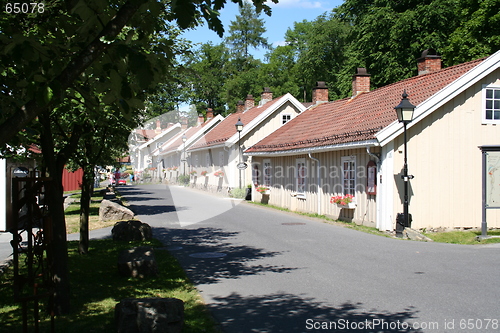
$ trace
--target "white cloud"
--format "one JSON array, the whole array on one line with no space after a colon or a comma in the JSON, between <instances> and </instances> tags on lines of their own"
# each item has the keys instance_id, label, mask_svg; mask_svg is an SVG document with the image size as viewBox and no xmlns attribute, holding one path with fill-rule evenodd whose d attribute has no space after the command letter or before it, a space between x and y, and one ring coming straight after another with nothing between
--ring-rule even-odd
<instances>
[{"instance_id":1,"label":"white cloud","mask_svg":"<svg viewBox=\"0 0 500 333\"><path fill-rule=\"evenodd\" d=\"M272 6L272 7L293 8L307 8L312 9L323 8L323 4L321 1L301 0L279 0L279 4L275 4L268 0L268 4Z\"/></svg>"},{"instance_id":2,"label":"white cloud","mask_svg":"<svg viewBox=\"0 0 500 333\"><path fill-rule=\"evenodd\" d=\"M281 46L285 46L288 45L288 42L284 41L277 41L273 42L273 47Z\"/></svg>"}]
</instances>

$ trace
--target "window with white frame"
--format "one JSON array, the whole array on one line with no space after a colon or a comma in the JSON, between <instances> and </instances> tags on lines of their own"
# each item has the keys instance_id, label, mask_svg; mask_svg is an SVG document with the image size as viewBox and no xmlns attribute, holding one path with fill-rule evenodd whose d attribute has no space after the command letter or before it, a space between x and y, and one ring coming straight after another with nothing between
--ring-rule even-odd
<instances>
[{"instance_id":1,"label":"window with white frame","mask_svg":"<svg viewBox=\"0 0 500 333\"><path fill-rule=\"evenodd\" d=\"M482 118L484 124L495 124L500 123L500 87L496 86L485 86L483 90L484 98L483 97L484 102L483 106L484 106Z\"/></svg>"},{"instance_id":2,"label":"window with white frame","mask_svg":"<svg viewBox=\"0 0 500 333\"><path fill-rule=\"evenodd\" d=\"M356 180L356 156L349 156L341 158L342 166L342 176L343 194L345 195L349 194L355 196Z\"/></svg>"},{"instance_id":3,"label":"window with white frame","mask_svg":"<svg viewBox=\"0 0 500 333\"><path fill-rule=\"evenodd\" d=\"M272 182L272 171L271 160L269 159L264 159L263 162L263 172L264 174L263 185L267 187L270 187Z\"/></svg>"},{"instance_id":4,"label":"window with white frame","mask_svg":"<svg viewBox=\"0 0 500 333\"><path fill-rule=\"evenodd\" d=\"M305 196L306 186L307 168L305 158L300 158L296 160L296 183L297 193L299 197L301 197Z\"/></svg>"},{"instance_id":5,"label":"window with white frame","mask_svg":"<svg viewBox=\"0 0 500 333\"><path fill-rule=\"evenodd\" d=\"M291 120L291 114L282 114L282 124L284 124Z\"/></svg>"}]
</instances>

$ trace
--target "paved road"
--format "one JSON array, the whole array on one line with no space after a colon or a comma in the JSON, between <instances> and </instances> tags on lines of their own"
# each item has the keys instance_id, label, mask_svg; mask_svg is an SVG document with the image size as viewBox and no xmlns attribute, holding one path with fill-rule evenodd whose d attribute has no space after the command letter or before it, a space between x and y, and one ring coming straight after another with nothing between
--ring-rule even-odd
<instances>
[{"instance_id":1,"label":"paved road","mask_svg":"<svg viewBox=\"0 0 500 333\"><path fill-rule=\"evenodd\" d=\"M497 260L500 253L500 246L467 246L406 241L375 236L324 223L297 215L254 206L237 200L225 199L190 189L160 185L123 187L121 191L142 220L155 227L154 233L167 244L201 292L206 302L225 332L354 332L500 332L500 268Z\"/></svg>"}]
</instances>

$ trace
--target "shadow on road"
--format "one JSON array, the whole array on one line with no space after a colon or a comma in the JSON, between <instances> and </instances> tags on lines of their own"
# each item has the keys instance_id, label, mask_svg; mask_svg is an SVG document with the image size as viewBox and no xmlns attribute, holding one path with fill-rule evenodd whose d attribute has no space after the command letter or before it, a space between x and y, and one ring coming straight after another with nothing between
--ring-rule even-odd
<instances>
[{"instance_id":1,"label":"shadow on road","mask_svg":"<svg viewBox=\"0 0 500 333\"><path fill-rule=\"evenodd\" d=\"M363 309L363 304L346 302L337 307L327 306L311 298L304 298L291 294L273 294L255 297L253 296L245 297L237 293L233 293L227 297L215 298L216 302L208 306L224 317L216 318L228 332L319 332L424 332L417 326L413 329L412 320L417 312L411 308L394 313L372 309ZM335 293L333 286L331 293Z\"/></svg>"},{"instance_id":2,"label":"shadow on road","mask_svg":"<svg viewBox=\"0 0 500 333\"><path fill-rule=\"evenodd\" d=\"M172 252L172 254L178 258L189 277L196 284L211 284L216 283L223 279L236 279L242 276L261 274L270 272L277 273L287 273L297 268L292 268L273 265L253 265L252 263L260 259L272 257L280 255L280 252L272 252L253 247L238 245L231 243L230 239L237 236L238 232L228 232L218 228L205 227L207 228L187 229L174 229L154 228L155 237L163 241L164 244L171 246L182 246L181 250ZM213 252L225 254L223 258L207 258L203 259L189 257L190 254L202 253Z\"/></svg>"},{"instance_id":3,"label":"shadow on road","mask_svg":"<svg viewBox=\"0 0 500 333\"><path fill-rule=\"evenodd\" d=\"M176 207L173 205L156 206L142 205L138 205L132 204L127 207L130 209L137 215L156 215L165 213L169 213L178 211L183 209L180 207Z\"/></svg>"}]
</instances>

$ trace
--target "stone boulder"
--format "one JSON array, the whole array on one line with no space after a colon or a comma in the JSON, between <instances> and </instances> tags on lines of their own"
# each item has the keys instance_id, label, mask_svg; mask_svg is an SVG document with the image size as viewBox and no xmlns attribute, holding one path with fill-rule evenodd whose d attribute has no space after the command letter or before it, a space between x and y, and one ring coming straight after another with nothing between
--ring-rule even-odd
<instances>
[{"instance_id":1,"label":"stone boulder","mask_svg":"<svg viewBox=\"0 0 500 333\"><path fill-rule=\"evenodd\" d=\"M118 258L118 270L121 275L127 277L136 277L141 278L155 276L158 274L158 266L155 258L153 249L150 247L144 246L142 247L137 247L121 251Z\"/></svg>"},{"instance_id":2,"label":"stone boulder","mask_svg":"<svg viewBox=\"0 0 500 333\"><path fill-rule=\"evenodd\" d=\"M129 298L120 301L115 308L115 322L118 333L143 333L150 332L181 333L184 323L184 304L182 300L174 298L151 298L135 299Z\"/></svg>"},{"instance_id":3,"label":"stone boulder","mask_svg":"<svg viewBox=\"0 0 500 333\"><path fill-rule=\"evenodd\" d=\"M152 240L152 231L151 227L147 224L137 220L130 220L126 221L121 221L116 223L112 229L111 233L112 233L113 240L120 241L141 241Z\"/></svg>"},{"instance_id":4,"label":"stone boulder","mask_svg":"<svg viewBox=\"0 0 500 333\"><path fill-rule=\"evenodd\" d=\"M134 219L134 213L129 209L115 202L105 199L103 199L100 205L99 212L99 219L102 221L108 221L119 220Z\"/></svg>"}]
</instances>

